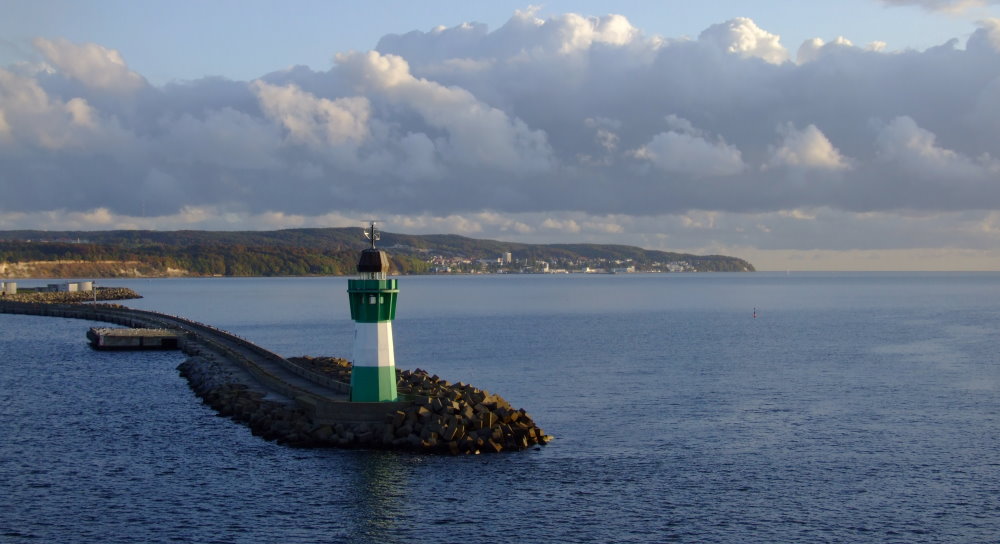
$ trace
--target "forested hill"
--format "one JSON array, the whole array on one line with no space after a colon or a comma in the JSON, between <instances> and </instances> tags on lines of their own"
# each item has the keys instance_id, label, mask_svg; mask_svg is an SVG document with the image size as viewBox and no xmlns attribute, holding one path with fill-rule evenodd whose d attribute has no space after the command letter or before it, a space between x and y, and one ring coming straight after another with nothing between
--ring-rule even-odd
<instances>
[{"instance_id":1,"label":"forested hill","mask_svg":"<svg viewBox=\"0 0 1000 544\"><path fill-rule=\"evenodd\" d=\"M280 276L353 274L359 251L367 245L360 227L268 231L0 231L0 277L31 277L200 276ZM394 275L447 270L454 272L488 271L499 272L541 271L543 265L550 269L586 270L633 267L638 271L661 270L709 271L754 271L753 265L741 259L718 255L704 256L649 250L631 246L590 244L559 244L539 245L475 239L456 235L409 235L384 232L378 246L390 252ZM511 254L513 263L498 262L506 252Z\"/></svg>"}]
</instances>

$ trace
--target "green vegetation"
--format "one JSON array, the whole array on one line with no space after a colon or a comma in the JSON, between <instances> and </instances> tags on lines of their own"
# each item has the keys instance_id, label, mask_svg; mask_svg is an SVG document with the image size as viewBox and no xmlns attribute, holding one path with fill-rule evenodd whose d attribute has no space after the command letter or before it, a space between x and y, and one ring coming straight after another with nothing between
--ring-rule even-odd
<instances>
[{"instance_id":1,"label":"green vegetation","mask_svg":"<svg viewBox=\"0 0 1000 544\"><path fill-rule=\"evenodd\" d=\"M333 229L294 229L275 231L102 231L96 232L0 231L0 271L10 277L16 266L28 266L39 277L142 275L147 276L185 275L192 276L277 276L348 275L354 273L359 251L367 246L360 227ZM751 263L736 258L723 256L700 256L649 250L630 246L586 244L537 245L473 239L455 235L407 235L383 233L379 245L390 253L393 274L418 274L447 268L454 272L506 272L539 271L541 266L572 270L590 268L610 270L621 267L632 267L636 270L753 271ZM506 251L511 253L514 263L497 262Z\"/></svg>"}]
</instances>

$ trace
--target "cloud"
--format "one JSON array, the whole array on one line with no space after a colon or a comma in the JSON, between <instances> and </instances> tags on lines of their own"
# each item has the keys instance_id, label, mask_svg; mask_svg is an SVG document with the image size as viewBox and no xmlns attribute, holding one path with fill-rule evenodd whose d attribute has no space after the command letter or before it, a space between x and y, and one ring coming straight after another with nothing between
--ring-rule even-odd
<instances>
[{"instance_id":1,"label":"cloud","mask_svg":"<svg viewBox=\"0 0 1000 544\"><path fill-rule=\"evenodd\" d=\"M336 59L341 70L365 92L374 94L390 105L416 115L429 130L439 131L441 135L433 139L436 150L444 161L461 165L482 166L518 173L548 170L550 158L545 135L541 131L533 130L519 119L512 119L503 111L485 104L465 89L450 87L411 75L407 62L401 57L370 52L339 54Z\"/></svg>"},{"instance_id":2,"label":"cloud","mask_svg":"<svg viewBox=\"0 0 1000 544\"><path fill-rule=\"evenodd\" d=\"M35 47L56 69L91 88L110 92L125 93L135 91L146 86L146 81L141 75L129 70L121 55L117 50L109 49L95 43L75 44L62 38L51 40L39 37L32 42Z\"/></svg>"},{"instance_id":3,"label":"cloud","mask_svg":"<svg viewBox=\"0 0 1000 544\"><path fill-rule=\"evenodd\" d=\"M382 37L373 51L338 52L329 71L292 66L245 82L213 77L155 87L129 68L118 52L96 44L74 44L59 38L39 38L33 43L44 64L0 67L0 214L10 224L60 224L60 217L74 217L77 224L225 226L337 224L355 216L393 217L410 228L526 237L573 236L620 242L637 227L648 236L643 243L705 248L758 244L784 251L803 224L829 226L870 214L919 214L974 215L1000 208L1000 21L981 20L964 45L955 40L925 50L886 51L883 45L856 46L844 38L809 40L798 49L793 63L778 36L745 17L713 24L695 38L650 36L622 15L589 16L570 13L541 18L538 10L524 10L493 31L476 22ZM980 231L951 229L941 243L952 243ZM87 219L99 209L110 224ZM871 229L889 228L885 222L860 222ZM924 4L929 8L959 7L959 3ZM859 241L874 244L870 229Z\"/></svg>"},{"instance_id":4,"label":"cloud","mask_svg":"<svg viewBox=\"0 0 1000 544\"><path fill-rule=\"evenodd\" d=\"M802 64L819 59L824 53L828 53L837 48L854 48L853 42L841 36L828 43L819 38L813 38L804 42L799 48L797 54L797 63ZM872 49L879 49L879 47L875 47Z\"/></svg>"},{"instance_id":5,"label":"cloud","mask_svg":"<svg viewBox=\"0 0 1000 544\"><path fill-rule=\"evenodd\" d=\"M427 32L413 31L402 35L392 34L384 36L376 47L376 51L402 56L418 64L434 64L452 61L473 69L478 69L483 66L472 61L487 59L500 62L511 60L518 62L534 58L563 58L577 54L586 54L595 48L627 46L641 39L642 34L625 16L612 14L601 17L593 17L572 13L563 14L544 19L537 17L538 8L518 10L508 22L494 32L489 32L485 24L465 23L451 28L439 27Z\"/></svg>"},{"instance_id":6,"label":"cloud","mask_svg":"<svg viewBox=\"0 0 1000 544\"><path fill-rule=\"evenodd\" d=\"M986 44L987 47L994 52L1000 52L1000 18L989 18L979 22L980 28L975 32L970 40L970 45Z\"/></svg>"},{"instance_id":7,"label":"cloud","mask_svg":"<svg viewBox=\"0 0 1000 544\"><path fill-rule=\"evenodd\" d=\"M753 20L743 17L738 17L727 22L711 26L700 34L699 41L711 44L728 53L736 54L743 58L758 58L770 63L779 64L788 60L788 52L780 43L780 37L759 28Z\"/></svg>"},{"instance_id":8,"label":"cloud","mask_svg":"<svg viewBox=\"0 0 1000 544\"><path fill-rule=\"evenodd\" d=\"M251 84L265 115L285 129L288 139L294 144L301 144L319 150L329 150L342 147L356 148L369 137L370 102L364 96L336 98L332 100L318 97L303 91L294 85L280 87L258 80Z\"/></svg>"},{"instance_id":9,"label":"cloud","mask_svg":"<svg viewBox=\"0 0 1000 544\"><path fill-rule=\"evenodd\" d=\"M985 154L975 158L964 156L956 151L938 146L935 135L929 131L919 127L912 118L904 116L895 119L885 125L880 131L878 139L879 154L881 158L899 166L911 175L918 175L931 181L950 182L966 180L980 180L987 181L1000 173L1000 162Z\"/></svg>"},{"instance_id":10,"label":"cloud","mask_svg":"<svg viewBox=\"0 0 1000 544\"><path fill-rule=\"evenodd\" d=\"M842 170L850 168L849 161L839 152L816 126L811 124L800 131L790 124L779 126L779 132L784 136L782 144L774 148L766 167L787 167L826 170Z\"/></svg>"},{"instance_id":11,"label":"cloud","mask_svg":"<svg viewBox=\"0 0 1000 544\"><path fill-rule=\"evenodd\" d=\"M115 143L113 136L117 126L106 120L84 98L76 97L63 101L50 95L36 80L0 68L0 144L22 149L26 147L74 153L84 149L106 149Z\"/></svg>"},{"instance_id":12,"label":"cloud","mask_svg":"<svg viewBox=\"0 0 1000 544\"><path fill-rule=\"evenodd\" d=\"M923 195L919 200L934 199L936 205L924 207L932 209L975 209L980 207L976 200L989 196L994 199L1000 189L997 182L1000 177L1000 162L988 153L973 157L939 145L935 134L921 127L910 117L901 116L885 124L879 132L877 145L879 158L890 170L904 174L902 186L907 189L907 193L916 191ZM914 198L904 194L900 201Z\"/></svg>"},{"instance_id":13,"label":"cloud","mask_svg":"<svg viewBox=\"0 0 1000 544\"><path fill-rule=\"evenodd\" d=\"M253 169L277 169L282 165L278 156L280 133L277 127L260 119L227 107L205 113L201 119L187 112L178 118L163 118L159 125L164 132L160 143L171 163L208 164L236 170Z\"/></svg>"},{"instance_id":14,"label":"cloud","mask_svg":"<svg viewBox=\"0 0 1000 544\"><path fill-rule=\"evenodd\" d=\"M688 174L698 177L707 176L730 176L740 173L745 167L738 149L725 143L721 138L711 141L705 137L687 121L672 115L668 117L668 122L676 129L654 135L651 141L635 151L633 155L638 159L647 160L664 171Z\"/></svg>"}]
</instances>

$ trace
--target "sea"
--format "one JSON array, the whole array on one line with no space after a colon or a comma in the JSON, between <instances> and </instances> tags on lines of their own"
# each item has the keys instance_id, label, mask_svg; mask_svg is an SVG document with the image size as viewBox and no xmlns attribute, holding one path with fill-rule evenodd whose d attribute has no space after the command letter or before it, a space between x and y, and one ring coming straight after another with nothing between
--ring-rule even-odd
<instances>
[{"instance_id":1,"label":"sea","mask_svg":"<svg viewBox=\"0 0 1000 544\"><path fill-rule=\"evenodd\" d=\"M1000 273L757 273L702 274L401 276L394 335L397 367L423 370L495 392L529 413L554 440L544 447L496 455L444 456L365 450L295 449L265 441L201 403L175 369L185 356L179 352L94 352L86 344L85 331L98 322L0 314L0 541L71 543L191 542L196 543L433 543L996 542L1000 529ZM353 331L344 277L295 278L105 279L97 285L131 287L145 297L124 304L214 324L285 356L350 356Z\"/></svg>"}]
</instances>

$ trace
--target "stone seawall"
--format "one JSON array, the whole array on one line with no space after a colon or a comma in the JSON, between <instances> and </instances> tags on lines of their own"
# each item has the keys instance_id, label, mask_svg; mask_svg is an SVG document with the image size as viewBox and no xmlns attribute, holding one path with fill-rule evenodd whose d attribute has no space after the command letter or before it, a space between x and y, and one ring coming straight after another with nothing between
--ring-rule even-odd
<instances>
[{"instance_id":1,"label":"stone seawall","mask_svg":"<svg viewBox=\"0 0 1000 544\"><path fill-rule=\"evenodd\" d=\"M314 410L254 387L234 372L230 366L208 357L195 356L185 361L178 368L198 396L221 415L247 425L255 435L295 447L331 447L405 450L430 453L473 454L521 450L546 444L551 440L523 409L515 409L502 397L463 383L452 384L422 370L397 370L398 384L402 400L388 403L333 403L343 411L336 417L317 418ZM331 378L350 379L351 364L345 360L327 357L290 358L290 362ZM365 410L376 417L355 418L358 410Z\"/></svg>"},{"instance_id":2,"label":"stone seawall","mask_svg":"<svg viewBox=\"0 0 1000 544\"><path fill-rule=\"evenodd\" d=\"M205 403L215 409L222 416L229 417L248 426L254 435L283 444L300 447L313 445L309 438L309 418L305 411L286 398L272 394L243 377L238 377L230 364L210 357L194 356L177 366L181 376L187 379L190 387Z\"/></svg>"}]
</instances>

